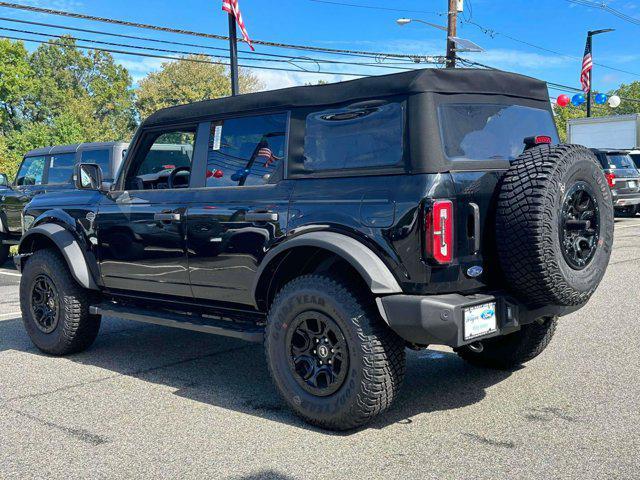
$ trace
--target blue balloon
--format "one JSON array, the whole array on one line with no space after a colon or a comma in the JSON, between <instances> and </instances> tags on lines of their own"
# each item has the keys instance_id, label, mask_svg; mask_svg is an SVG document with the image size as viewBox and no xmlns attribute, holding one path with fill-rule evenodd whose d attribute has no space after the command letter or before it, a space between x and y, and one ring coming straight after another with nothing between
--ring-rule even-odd
<instances>
[{"instance_id":1,"label":"blue balloon","mask_svg":"<svg viewBox=\"0 0 640 480\"><path fill-rule=\"evenodd\" d=\"M595 96L595 103L601 105L606 103L608 99L608 97L606 94L600 93Z\"/></svg>"},{"instance_id":2,"label":"blue balloon","mask_svg":"<svg viewBox=\"0 0 640 480\"><path fill-rule=\"evenodd\" d=\"M579 106L586 102L586 99L584 94L580 93L573 96L571 102L574 106Z\"/></svg>"}]
</instances>

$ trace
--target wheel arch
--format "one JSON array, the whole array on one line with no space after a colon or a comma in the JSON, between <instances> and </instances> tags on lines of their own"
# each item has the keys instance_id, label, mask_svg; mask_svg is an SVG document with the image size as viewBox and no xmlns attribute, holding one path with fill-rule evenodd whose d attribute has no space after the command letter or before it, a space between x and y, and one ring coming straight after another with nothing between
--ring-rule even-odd
<instances>
[{"instance_id":1,"label":"wheel arch","mask_svg":"<svg viewBox=\"0 0 640 480\"><path fill-rule=\"evenodd\" d=\"M346 235L334 232L310 232L288 240L269 251L257 270L252 292L255 305L258 309L266 310L278 286L282 284L283 279L303 274L341 262L346 266L346 274L356 275L373 295L381 295L403 293L395 277L379 256L368 247L359 241ZM296 271L292 274L282 273L286 269ZM292 263L296 268L288 268Z\"/></svg>"},{"instance_id":2,"label":"wheel arch","mask_svg":"<svg viewBox=\"0 0 640 480\"><path fill-rule=\"evenodd\" d=\"M67 264L73 277L82 287L93 290L99 290L98 286L86 255L75 236L66 228L56 223L44 223L30 229L23 237L20 242L18 249L18 267L22 267L26 258L31 254L40 249L45 248L53 248L60 252Z\"/></svg>"}]
</instances>

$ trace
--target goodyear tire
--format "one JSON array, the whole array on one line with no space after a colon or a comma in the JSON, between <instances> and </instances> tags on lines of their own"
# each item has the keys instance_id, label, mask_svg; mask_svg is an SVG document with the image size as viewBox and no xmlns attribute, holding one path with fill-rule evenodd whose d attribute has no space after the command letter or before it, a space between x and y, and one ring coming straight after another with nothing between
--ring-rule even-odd
<instances>
[{"instance_id":1,"label":"goodyear tire","mask_svg":"<svg viewBox=\"0 0 640 480\"><path fill-rule=\"evenodd\" d=\"M29 257L23 269L20 286L20 301L24 326L32 342L43 352L54 355L64 355L83 351L93 343L99 331L101 321L100 317L89 313L92 297L92 293L78 285L61 256L55 250L39 250Z\"/></svg>"},{"instance_id":2,"label":"goodyear tire","mask_svg":"<svg viewBox=\"0 0 640 480\"><path fill-rule=\"evenodd\" d=\"M591 297L602 279L608 264L613 243L614 215L611 193L601 168L593 154L586 148L574 145L543 145L525 151L512 165L504 177L497 205L496 228L497 247L501 268L514 293L524 302L533 307L548 305L572 306L581 305Z\"/></svg>"},{"instance_id":3,"label":"goodyear tire","mask_svg":"<svg viewBox=\"0 0 640 480\"><path fill-rule=\"evenodd\" d=\"M283 287L276 297L269 313L265 338L265 351L271 376L281 396L297 414L309 423L332 430L345 430L362 426L390 407L397 394L404 376L405 366L404 342L385 325L366 294L359 294L338 280L323 275L306 275L293 280Z\"/></svg>"}]
</instances>

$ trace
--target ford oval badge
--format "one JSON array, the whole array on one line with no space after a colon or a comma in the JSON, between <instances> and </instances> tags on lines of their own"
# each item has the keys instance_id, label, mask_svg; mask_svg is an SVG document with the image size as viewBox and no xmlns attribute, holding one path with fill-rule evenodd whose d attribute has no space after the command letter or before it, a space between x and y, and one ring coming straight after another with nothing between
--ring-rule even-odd
<instances>
[{"instance_id":1,"label":"ford oval badge","mask_svg":"<svg viewBox=\"0 0 640 480\"><path fill-rule=\"evenodd\" d=\"M472 278L476 278L483 274L483 268L480 266L471 266L467 271L467 275Z\"/></svg>"}]
</instances>

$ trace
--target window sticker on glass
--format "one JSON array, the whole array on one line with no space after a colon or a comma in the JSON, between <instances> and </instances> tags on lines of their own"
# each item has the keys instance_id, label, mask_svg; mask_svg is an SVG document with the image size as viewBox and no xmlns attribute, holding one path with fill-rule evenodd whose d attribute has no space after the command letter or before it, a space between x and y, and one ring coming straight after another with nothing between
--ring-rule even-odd
<instances>
[{"instance_id":1,"label":"window sticker on glass","mask_svg":"<svg viewBox=\"0 0 640 480\"><path fill-rule=\"evenodd\" d=\"M220 149L221 145L222 131L222 125L216 125L214 129L213 143L212 150L216 151Z\"/></svg>"}]
</instances>

